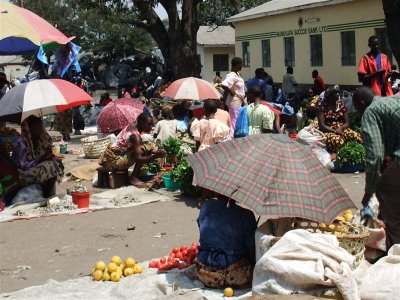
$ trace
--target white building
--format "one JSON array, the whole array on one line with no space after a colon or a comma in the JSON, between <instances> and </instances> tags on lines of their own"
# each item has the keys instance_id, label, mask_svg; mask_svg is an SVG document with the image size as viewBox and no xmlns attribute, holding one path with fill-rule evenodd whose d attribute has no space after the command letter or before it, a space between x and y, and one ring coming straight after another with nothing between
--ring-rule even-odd
<instances>
[{"instance_id":1,"label":"white building","mask_svg":"<svg viewBox=\"0 0 400 300\"><path fill-rule=\"evenodd\" d=\"M30 62L28 61L24 61L23 57L21 56L0 56L0 70L6 74L7 78L10 82L15 79L18 78L21 80L27 74L29 67Z\"/></svg>"},{"instance_id":2,"label":"white building","mask_svg":"<svg viewBox=\"0 0 400 300\"><path fill-rule=\"evenodd\" d=\"M235 55L235 29L230 26L222 26L216 27L200 26L197 35L197 52L202 66L201 75L203 79L212 82L216 71L220 71L223 78L230 70L230 61Z\"/></svg>"},{"instance_id":3,"label":"white building","mask_svg":"<svg viewBox=\"0 0 400 300\"><path fill-rule=\"evenodd\" d=\"M294 76L299 84L313 84L311 73L316 68L328 84L335 84L355 86L359 84L357 74L358 61L369 51L368 42L369 36L376 35L380 38L382 51L392 58L385 27L384 13L381 0L273 0L231 17L227 20L235 24L236 55L244 59L242 74L245 79L252 77L256 68L262 67L273 77L275 82L280 82L287 66L294 66Z\"/></svg>"}]
</instances>

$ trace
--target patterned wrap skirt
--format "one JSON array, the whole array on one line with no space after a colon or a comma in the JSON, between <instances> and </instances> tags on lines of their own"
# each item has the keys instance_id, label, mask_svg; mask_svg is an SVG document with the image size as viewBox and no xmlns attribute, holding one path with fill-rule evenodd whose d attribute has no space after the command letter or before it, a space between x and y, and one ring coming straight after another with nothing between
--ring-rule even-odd
<instances>
[{"instance_id":1,"label":"patterned wrap skirt","mask_svg":"<svg viewBox=\"0 0 400 300\"><path fill-rule=\"evenodd\" d=\"M26 170L18 170L19 174L19 181L22 186L26 186L32 184L42 184L51 179L56 178L59 183L64 175L64 168L63 164L55 159L48 160L38 163L37 165Z\"/></svg>"},{"instance_id":2,"label":"patterned wrap skirt","mask_svg":"<svg viewBox=\"0 0 400 300\"><path fill-rule=\"evenodd\" d=\"M115 146L109 145L105 151L102 154L99 160L99 164L104 167L107 171L112 172L116 172L128 170L132 166L135 164L135 159L134 159L132 151L130 150L124 152ZM144 156L152 155L151 154L155 146L155 144L151 142L143 142L141 146L142 154Z\"/></svg>"},{"instance_id":3,"label":"patterned wrap skirt","mask_svg":"<svg viewBox=\"0 0 400 300\"><path fill-rule=\"evenodd\" d=\"M205 286L213 288L223 288L230 287L239 289L244 288L250 287L252 283L252 279L253 271L254 267L250 264L247 258L244 258L238 262L232 264L223 269L219 269L213 268L207 266L202 263L196 258L195 261L196 266L196 270L198 278Z\"/></svg>"},{"instance_id":4,"label":"patterned wrap skirt","mask_svg":"<svg viewBox=\"0 0 400 300\"><path fill-rule=\"evenodd\" d=\"M73 122L72 114L72 110L70 109L65 111L57 113L55 116L54 123L55 130L59 131L62 134L70 134L72 131L72 120Z\"/></svg>"}]
</instances>

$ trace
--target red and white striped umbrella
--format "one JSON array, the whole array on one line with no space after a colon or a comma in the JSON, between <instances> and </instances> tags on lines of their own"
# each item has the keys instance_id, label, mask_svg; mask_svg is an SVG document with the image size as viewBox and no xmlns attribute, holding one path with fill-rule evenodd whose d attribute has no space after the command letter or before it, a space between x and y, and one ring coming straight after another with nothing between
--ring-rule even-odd
<instances>
[{"instance_id":1,"label":"red and white striped umbrella","mask_svg":"<svg viewBox=\"0 0 400 300\"><path fill-rule=\"evenodd\" d=\"M204 80L198 78L192 77L187 77L175 81L164 91L164 96L169 97L176 100L187 100L185 99L194 100L219 99L221 95L215 87L210 83Z\"/></svg>"},{"instance_id":2,"label":"red and white striped umbrella","mask_svg":"<svg viewBox=\"0 0 400 300\"><path fill-rule=\"evenodd\" d=\"M76 106L87 104L94 99L83 90L77 86L67 81L59 79L40 79L19 85L11 89L0 101L0 119L4 121L17 122L21 122L29 116L34 115L40 117L45 115L52 114L66 110Z\"/></svg>"},{"instance_id":3,"label":"red and white striped umbrella","mask_svg":"<svg viewBox=\"0 0 400 300\"><path fill-rule=\"evenodd\" d=\"M122 129L131 124L135 123L137 118L144 110L144 105L139 99L129 98L121 98L107 104L101 111L97 119L97 124L99 128L102 133L110 133Z\"/></svg>"}]
</instances>

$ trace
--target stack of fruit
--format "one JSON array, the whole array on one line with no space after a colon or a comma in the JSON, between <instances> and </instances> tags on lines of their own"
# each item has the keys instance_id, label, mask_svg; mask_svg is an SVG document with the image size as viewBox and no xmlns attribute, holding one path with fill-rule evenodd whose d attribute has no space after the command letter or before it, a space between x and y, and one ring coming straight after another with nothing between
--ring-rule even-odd
<instances>
[{"instance_id":1,"label":"stack of fruit","mask_svg":"<svg viewBox=\"0 0 400 300\"><path fill-rule=\"evenodd\" d=\"M288 134L289 138L291 138L292 140L296 140L297 138L297 133L295 132L291 132Z\"/></svg>"},{"instance_id":2,"label":"stack of fruit","mask_svg":"<svg viewBox=\"0 0 400 300\"><path fill-rule=\"evenodd\" d=\"M183 269L188 267L193 264L194 259L195 259L198 252L198 244L193 242L190 249L184 245L179 248L178 247L174 247L168 257L168 258L163 257L158 260L152 260L149 264L149 268L156 268L160 271L167 271L171 270L175 268Z\"/></svg>"},{"instance_id":3,"label":"stack of fruit","mask_svg":"<svg viewBox=\"0 0 400 300\"><path fill-rule=\"evenodd\" d=\"M126 259L124 264L119 256L113 256L110 263L107 265L102 261L97 262L92 272L92 276L94 280L98 281L102 280L105 281L109 281L118 282L122 276L128 277L133 274L141 274L143 270L141 266L137 264L135 260L130 257Z\"/></svg>"},{"instance_id":4,"label":"stack of fruit","mask_svg":"<svg viewBox=\"0 0 400 300\"><path fill-rule=\"evenodd\" d=\"M344 223L348 223L352 221L354 217L353 214L352 210L344 210L343 214L337 217L336 218L332 224L327 225L324 223L320 223L320 229L324 231L329 231L337 235L339 235L343 232L347 231L347 228Z\"/></svg>"}]
</instances>

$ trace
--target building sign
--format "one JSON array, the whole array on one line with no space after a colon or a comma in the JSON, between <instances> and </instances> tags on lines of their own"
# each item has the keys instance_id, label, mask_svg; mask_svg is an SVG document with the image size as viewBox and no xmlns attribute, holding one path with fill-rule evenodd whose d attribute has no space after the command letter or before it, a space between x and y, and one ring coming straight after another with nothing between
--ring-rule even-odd
<instances>
[{"instance_id":1,"label":"building sign","mask_svg":"<svg viewBox=\"0 0 400 300\"><path fill-rule=\"evenodd\" d=\"M318 27L305 28L293 29L295 30L279 31L277 33L277 37L295 36L302 35L311 34L315 34L327 32L327 26L320 26Z\"/></svg>"},{"instance_id":2,"label":"building sign","mask_svg":"<svg viewBox=\"0 0 400 300\"><path fill-rule=\"evenodd\" d=\"M357 22L348 23L340 24L333 24L324 26L320 26L307 28L299 28L279 31L275 31L260 33L248 34L250 35L236 36L235 39L237 41L245 41L261 39L267 39L279 37L297 36L317 34L320 34L328 32L343 31L354 30L364 28L370 28L385 27L385 23L384 19L378 19L376 20L369 20Z\"/></svg>"}]
</instances>

